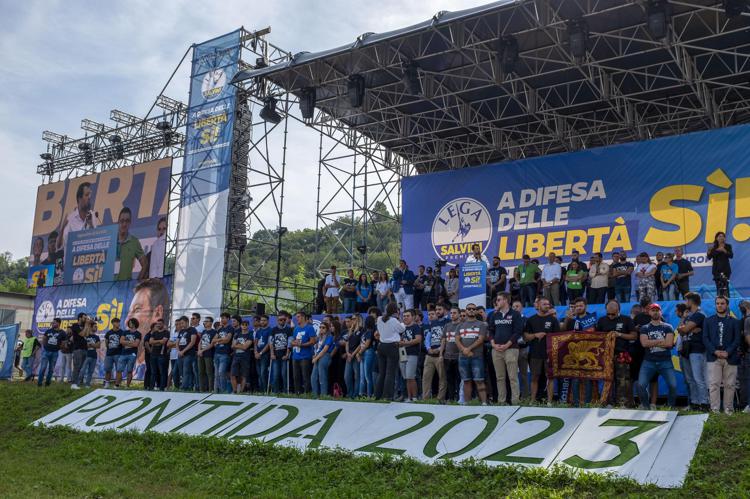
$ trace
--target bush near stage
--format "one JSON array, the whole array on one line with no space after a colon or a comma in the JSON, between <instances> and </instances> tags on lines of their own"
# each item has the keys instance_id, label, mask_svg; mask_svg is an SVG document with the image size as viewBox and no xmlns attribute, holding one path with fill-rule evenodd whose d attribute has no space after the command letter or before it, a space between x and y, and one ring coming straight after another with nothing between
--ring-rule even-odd
<instances>
[{"instance_id":1,"label":"bush near stage","mask_svg":"<svg viewBox=\"0 0 750 499\"><path fill-rule=\"evenodd\" d=\"M629 481L592 474L574 475L562 468L550 470L446 464L431 466L406 459L355 457L343 452L317 451L302 453L295 450L256 443L240 444L218 439L155 434L99 433L80 433L64 428L32 428L29 423L86 393L60 385L43 388L21 383L1 383L0 388L0 493L3 497L74 496L84 497L165 496L361 496L378 497L399 496L422 497L428 496L599 497L631 495L642 497L743 497L750 488L750 415L710 416L683 489L663 490Z\"/></svg>"}]
</instances>

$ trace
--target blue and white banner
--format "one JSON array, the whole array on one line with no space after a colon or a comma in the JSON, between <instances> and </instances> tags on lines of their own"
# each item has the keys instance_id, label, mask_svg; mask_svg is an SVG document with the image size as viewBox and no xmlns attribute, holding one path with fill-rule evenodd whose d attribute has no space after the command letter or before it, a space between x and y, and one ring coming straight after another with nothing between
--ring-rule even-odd
<instances>
[{"instance_id":1,"label":"blue and white banner","mask_svg":"<svg viewBox=\"0 0 750 499\"><path fill-rule=\"evenodd\" d=\"M176 250L173 312L177 315L194 311L218 317L222 301L222 285L227 225L228 198L236 95L236 88L229 83L238 70L240 53L240 30L194 46L193 55L184 165L181 180L181 195Z\"/></svg>"},{"instance_id":2,"label":"blue and white banner","mask_svg":"<svg viewBox=\"0 0 750 499\"><path fill-rule=\"evenodd\" d=\"M438 258L447 260L449 265L462 264L471 253L471 244L478 243L487 256L499 256L503 265L510 269L519 263L524 254L541 260L552 251L568 262L573 251L579 251L585 261L595 252L603 252L608 262L612 251L626 251L630 260L642 251L653 257L657 251L671 252L680 245L696 271L690 283L693 290L708 294L714 287L707 251L718 232L724 232L733 249L731 284L732 296L750 295L750 274L740 270L750 267L750 184L750 124L717 130L588 150L404 178L402 182L403 203L402 244L404 258L413 266Z\"/></svg>"},{"instance_id":3,"label":"blue and white banner","mask_svg":"<svg viewBox=\"0 0 750 499\"><path fill-rule=\"evenodd\" d=\"M112 281L114 276L114 268L117 257L117 243L118 225L108 225L96 228L78 231L70 233L66 243L64 271L65 281L73 284L90 283L106 281Z\"/></svg>"},{"instance_id":4,"label":"blue and white banner","mask_svg":"<svg viewBox=\"0 0 750 499\"><path fill-rule=\"evenodd\" d=\"M459 284L459 307L464 308L469 304L479 305L484 306L486 301L486 263L480 262L465 263L460 269Z\"/></svg>"},{"instance_id":5,"label":"blue and white banner","mask_svg":"<svg viewBox=\"0 0 750 499\"><path fill-rule=\"evenodd\" d=\"M13 375L14 360L16 344L18 339L19 324L13 324L9 325L0 325L0 379L11 379Z\"/></svg>"}]
</instances>

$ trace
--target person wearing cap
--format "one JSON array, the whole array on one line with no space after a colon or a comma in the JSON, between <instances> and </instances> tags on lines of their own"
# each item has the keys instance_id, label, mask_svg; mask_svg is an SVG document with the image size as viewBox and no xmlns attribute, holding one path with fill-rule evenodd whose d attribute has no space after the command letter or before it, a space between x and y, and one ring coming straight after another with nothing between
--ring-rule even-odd
<instances>
[{"instance_id":1,"label":"person wearing cap","mask_svg":"<svg viewBox=\"0 0 750 499\"><path fill-rule=\"evenodd\" d=\"M739 348L741 337L740 324L738 320L732 317L729 312L729 300L724 296L716 296L715 301L716 313L705 320L703 341L706 348L707 370L709 386L709 395L711 411L719 414L721 407L721 389L723 385L723 401L724 411L728 416L734 412L734 398L735 386L739 361Z\"/></svg>"},{"instance_id":2,"label":"person wearing cap","mask_svg":"<svg viewBox=\"0 0 750 499\"><path fill-rule=\"evenodd\" d=\"M518 265L514 272L514 276L520 287L521 298L525 307L529 307L533 306L537 292L536 276L539 272L539 268L537 264L531 262L529 255L523 255L522 259L522 263Z\"/></svg>"},{"instance_id":3,"label":"person wearing cap","mask_svg":"<svg viewBox=\"0 0 750 499\"><path fill-rule=\"evenodd\" d=\"M650 404L649 386L652 379L658 375L663 377L668 387L668 407L674 407L676 395L676 378L671 355L671 350L674 343L674 331L671 325L663 321L661 307L653 302L648 309L651 321L640 328L640 342L645 350L644 358L638 378L637 387L641 406L646 409L655 409L655 406Z\"/></svg>"}]
</instances>

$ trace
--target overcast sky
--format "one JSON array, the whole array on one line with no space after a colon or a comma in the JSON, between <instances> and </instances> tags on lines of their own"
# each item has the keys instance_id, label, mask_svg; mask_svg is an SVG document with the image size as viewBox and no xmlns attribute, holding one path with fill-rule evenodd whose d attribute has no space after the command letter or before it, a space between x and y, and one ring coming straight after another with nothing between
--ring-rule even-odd
<instances>
[{"instance_id":1,"label":"overcast sky","mask_svg":"<svg viewBox=\"0 0 750 499\"><path fill-rule=\"evenodd\" d=\"M426 20L441 10L458 10L487 3L473 0L436 0L421 2L394 0L369 1L335 0L316 2L300 0L232 1L162 0L158 1L0 0L0 143L3 193L0 197L0 232L3 236L0 251L10 251L17 258L27 255L29 250L36 188L41 179L35 169L46 146L40 137L43 129L75 137L83 136L79 123L83 117L106 123L112 108L143 116L189 46L243 26L250 31L271 25L270 41L291 52L322 50L353 42L361 33L387 31ZM308 136L297 142L287 169L287 200L283 224L292 229L315 226L315 186L317 179L317 138ZM188 69L186 64L166 93L171 97L187 102Z\"/></svg>"}]
</instances>

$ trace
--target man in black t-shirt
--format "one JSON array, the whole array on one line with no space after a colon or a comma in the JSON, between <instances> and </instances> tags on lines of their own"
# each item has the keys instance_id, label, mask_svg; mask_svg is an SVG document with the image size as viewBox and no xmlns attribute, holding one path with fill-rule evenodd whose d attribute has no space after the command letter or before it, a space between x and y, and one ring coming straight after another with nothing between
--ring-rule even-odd
<instances>
[{"instance_id":1,"label":"man in black t-shirt","mask_svg":"<svg viewBox=\"0 0 750 499\"><path fill-rule=\"evenodd\" d=\"M683 323L679 326L677 332L683 337L683 342L687 340L688 356L695 383L695 389L691 390L692 404L704 411L709 411L709 401L706 371L706 350L703 339L703 328L706 317L701 308L701 297L697 293L689 292L685 297L689 311Z\"/></svg>"},{"instance_id":2,"label":"man in black t-shirt","mask_svg":"<svg viewBox=\"0 0 750 499\"><path fill-rule=\"evenodd\" d=\"M356 304L356 289L357 281L354 277L354 271L350 268L347 273L347 277L343 279L342 286L340 292L340 297L343 303L343 313L354 313Z\"/></svg>"},{"instance_id":3,"label":"man in black t-shirt","mask_svg":"<svg viewBox=\"0 0 750 499\"><path fill-rule=\"evenodd\" d=\"M493 256L492 265L487 271L487 304L486 302L487 307L494 307L495 298L498 293L505 291L507 280L507 270L501 266L501 262L499 256Z\"/></svg>"},{"instance_id":4,"label":"man in black t-shirt","mask_svg":"<svg viewBox=\"0 0 750 499\"><path fill-rule=\"evenodd\" d=\"M650 322L641 327L639 334L640 341L646 351L639 375L637 386L641 407L655 409L655 404L649 404L650 398L646 388L658 374L663 377L668 387L668 407L675 407L676 381L671 355L671 350L674 343L674 331L671 325L662 321L661 308L658 304L654 303L649 306Z\"/></svg>"},{"instance_id":5,"label":"man in black t-shirt","mask_svg":"<svg viewBox=\"0 0 750 499\"><path fill-rule=\"evenodd\" d=\"M282 391L288 391L288 360L291 352L290 345L293 331L290 325L291 321L291 316L288 312L281 310L277 317L277 325L272 329L269 340L271 345L271 385L274 393L279 393Z\"/></svg>"},{"instance_id":6,"label":"man in black t-shirt","mask_svg":"<svg viewBox=\"0 0 750 499\"><path fill-rule=\"evenodd\" d=\"M132 380L133 373L140 343L142 339L142 335L138 330L140 324L138 320L131 317L127 322L128 330L120 335L120 344L122 348L121 354L118 358L117 376L116 383L118 387L124 373L126 379L126 386L130 387Z\"/></svg>"},{"instance_id":7,"label":"man in black t-shirt","mask_svg":"<svg viewBox=\"0 0 750 499\"><path fill-rule=\"evenodd\" d=\"M120 319L116 317L111 320L112 328L105 333L105 347L106 349L104 363L105 378L104 389L109 388L112 377L112 372L117 370L117 364L122 348L120 344L120 338L122 331L120 328ZM115 386L119 387L120 381L120 377L116 376Z\"/></svg>"},{"instance_id":8,"label":"man in black t-shirt","mask_svg":"<svg viewBox=\"0 0 750 499\"><path fill-rule=\"evenodd\" d=\"M621 405L627 405L632 395L632 385L630 375L630 363L624 361L628 358L624 354L628 352L629 342L637 339L635 327L631 318L620 314L620 303L615 300L609 300L606 306L606 314L597 321L596 330L600 332L614 332L616 336L615 351L615 389L611 396L614 403ZM621 358L624 362L617 362Z\"/></svg>"},{"instance_id":9,"label":"man in black t-shirt","mask_svg":"<svg viewBox=\"0 0 750 499\"><path fill-rule=\"evenodd\" d=\"M215 384L214 361L214 348L213 339L217 333L213 328L213 317L207 316L203 318L204 329L200 336L200 340L198 345L197 356L199 383L200 391L205 392L212 391Z\"/></svg>"},{"instance_id":10,"label":"man in black t-shirt","mask_svg":"<svg viewBox=\"0 0 750 499\"><path fill-rule=\"evenodd\" d=\"M555 313L555 309L551 307L550 301L546 298L540 298L537 305L538 313L530 317L525 321L524 332L524 338L529 347L529 360L532 378L530 391L532 404L536 401L538 392L539 382L542 372L546 375L548 364L546 334L560 331L560 325ZM546 388L548 405L552 404L554 392L552 379L548 377Z\"/></svg>"},{"instance_id":11,"label":"man in black t-shirt","mask_svg":"<svg viewBox=\"0 0 750 499\"><path fill-rule=\"evenodd\" d=\"M617 257L619 261L614 261L610 267L612 275L615 279L615 298L621 303L626 303L630 301L630 299L632 288L632 274L634 270L634 265L627 260L627 256L624 251L620 251Z\"/></svg>"},{"instance_id":12,"label":"man in black t-shirt","mask_svg":"<svg viewBox=\"0 0 750 499\"><path fill-rule=\"evenodd\" d=\"M86 339L82 335L83 328L88 318L86 314L82 312L78 314L78 322L70 326L70 336L69 340L71 344L72 356L72 366L71 389L79 389L78 382L83 364L86 358L87 346Z\"/></svg>"},{"instance_id":13,"label":"man in black t-shirt","mask_svg":"<svg viewBox=\"0 0 750 499\"><path fill-rule=\"evenodd\" d=\"M678 266L678 272L676 282L679 294L684 298L690 290L689 278L694 275L693 264L683 257L683 249L677 246L674 250L674 258L673 262Z\"/></svg>"},{"instance_id":14,"label":"man in black t-shirt","mask_svg":"<svg viewBox=\"0 0 750 499\"><path fill-rule=\"evenodd\" d=\"M166 391L168 372L168 368L169 350L166 345L169 339L169 332L165 330L163 319L158 319L154 330L151 334L149 341L151 348L151 371L155 391Z\"/></svg>"},{"instance_id":15,"label":"man in black t-shirt","mask_svg":"<svg viewBox=\"0 0 750 499\"><path fill-rule=\"evenodd\" d=\"M61 321L58 317L52 320L52 326L45 332L40 337L43 348L42 356L40 366L38 372L38 386L42 386L45 370L47 371L45 385L49 387L61 346L67 341L67 336L65 332L60 329Z\"/></svg>"},{"instance_id":16,"label":"man in black t-shirt","mask_svg":"<svg viewBox=\"0 0 750 499\"><path fill-rule=\"evenodd\" d=\"M196 329L189 326L189 320L186 316L182 316L178 321L178 333L175 347L176 346L178 353L178 368L182 378L182 384L181 389L193 391L194 387L194 374L196 359L198 335Z\"/></svg>"}]
</instances>

